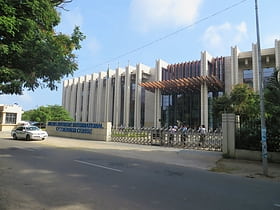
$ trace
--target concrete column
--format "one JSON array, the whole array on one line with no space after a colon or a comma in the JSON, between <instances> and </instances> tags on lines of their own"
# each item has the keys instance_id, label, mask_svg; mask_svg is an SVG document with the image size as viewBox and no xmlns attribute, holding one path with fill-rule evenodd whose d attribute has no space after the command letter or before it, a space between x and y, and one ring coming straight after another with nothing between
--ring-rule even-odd
<instances>
[{"instance_id":1,"label":"concrete column","mask_svg":"<svg viewBox=\"0 0 280 210\"><path fill-rule=\"evenodd\" d=\"M73 80L71 92L70 101L70 112L71 116L75 119L73 120L77 120L76 115L77 98L77 90L78 82L78 78L74 78Z\"/></svg>"},{"instance_id":2,"label":"concrete column","mask_svg":"<svg viewBox=\"0 0 280 210\"><path fill-rule=\"evenodd\" d=\"M223 135L222 150L223 154L229 157L234 158L235 156L235 114L222 114L222 127Z\"/></svg>"},{"instance_id":3,"label":"concrete column","mask_svg":"<svg viewBox=\"0 0 280 210\"><path fill-rule=\"evenodd\" d=\"M140 128L141 126L141 103L142 87L139 85L142 81L142 65L140 64L139 63L136 67L136 74L135 91L135 104L134 121L134 127L136 128Z\"/></svg>"},{"instance_id":4,"label":"concrete column","mask_svg":"<svg viewBox=\"0 0 280 210\"><path fill-rule=\"evenodd\" d=\"M161 90L157 89L155 90L154 99L154 113L155 111L154 118L154 127L156 128L160 128L161 126L161 121L160 123L161 117ZM156 81L162 81L162 68L167 68L168 64L168 63L162 60L157 60L156 63L155 76L154 74L155 80Z\"/></svg>"},{"instance_id":5,"label":"concrete column","mask_svg":"<svg viewBox=\"0 0 280 210\"><path fill-rule=\"evenodd\" d=\"M208 128L208 88L206 82L202 84L201 85L201 123L203 126L204 124L207 130ZM201 68L200 72L201 76L208 76L209 72L208 65L208 61L210 61L212 60L212 56L210 54L205 51L203 52L201 52L201 64L200 68Z\"/></svg>"},{"instance_id":6,"label":"concrete column","mask_svg":"<svg viewBox=\"0 0 280 210\"><path fill-rule=\"evenodd\" d=\"M73 83L73 79L69 79L71 80L66 80L67 86L65 90L66 93L65 98L65 102L63 106L70 114L70 108L71 100L70 102L71 98L71 91Z\"/></svg>"},{"instance_id":7,"label":"concrete column","mask_svg":"<svg viewBox=\"0 0 280 210\"><path fill-rule=\"evenodd\" d=\"M103 121L104 115L102 115L104 112L104 101L105 101L103 97L104 94L102 93L104 92L103 87L103 79L106 75L106 72L100 72L98 77L98 81L97 96L97 102L95 112L96 118L96 122L98 123ZM103 100L103 104L102 102Z\"/></svg>"},{"instance_id":8,"label":"concrete column","mask_svg":"<svg viewBox=\"0 0 280 210\"><path fill-rule=\"evenodd\" d=\"M275 64L276 68L280 69L280 41L279 40L275 40Z\"/></svg>"},{"instance_id":9,"label":"concrete column","mask_svg":"<svg viewBox=\"0 0 280 210\"><path fill-rule=\"evenodd\" d=\"M208 128L208 88L206 84L202 84L201 87L201 123L203 126L204 124L207 130Z\"/></svg>"},{"instance_id":10,"label":"concrete column","mask_svg":"<svg viewBox=\"0 0 280 210\"><path fill-rule=\"evenodd\" d=\"M124 71L124 69L118 68L116 69L115 78L115 85L114 102L114 114L113 125L114 127L118 127L120 126L120 122L121 106L121 75Z\"/></svg>"},{"instance_id":11,"label":"concrete column","mask_svg":"<svg viewBox=\"0 0 280 210\"><path fill-rule=\"evenodd\" d=\"M239 51L237 47L235 46L236 47L231 47L231 75L230 73L231 77L231 84L230 86L232 91L234 85L239 84L239 79L237 78L239 78L238 74L239 70L238 63L238 57Z\"/></svg>"},{"instance_id":12,"label":"concrete column","mask_svg":"<svg viewBox=\"0 0 280 210\"><path fill-rule=\"evenodd\" d=\"M255 92L259 92L259 79L258 64L259 66L258 61L258 49L257 44L252 44L252 62L253 78L253 88Z\"/></svg>"},{"instance_id":13,"label":"concrete column","mask_svg":"<svg viewBox=\"0 0 280 210\"><path fill-rule=\"evenodd\" d=\"M6 112L2 112L2 124L6 124Z\"/></svg>"},{"instance_id":14,"label":"concrete column","mask_svg":"<svg viewBox=\"0 0 280 210\"><path fill-rule=\"evenodd\" d=\"M97 99L96 88L96 81L98 77L98 74L94 73L91 76L90 84L90 88L89 103L89 112L88 121L91 122L96 122L96 103Z\"/></svg>"},{"instance_id":15,"label":"concrete column","mask_svg":"<svg viewBox=\"0 0 280 210\"><path fill-rule=\"evenodd\" d=\"M84 95L83 93L84 85L84 76L82 76L78 78L77 91L77 96L76 101L77 99L76 114L76 121L81 121L82 119L82 108L83 110L82 103Z\"/></svg>"},{"instance_id":16,"label":"concrete column","mask_svg":"<svg viewBox=\"0 0 280 210\"><path fill-rule=\"evenodd\" d=\"M62 105L65 109L66 99L66 94L68 86L68 81L70 80L64 80L63 83L62 98Z\"/></svg>"},{"instance_id":17,"label":"concrete column","mask_svg":"<svg viewBox=\"0 0 280 210\"><path fill-rule=\"evenodd\" d=\"M112 115L113 99L112 82L112 76L114 73L114 71L110 70L107 71L106 87L105 104L105 121L103 122L112 122Z\"/></svg>"},{"instance_id":18,"label":"concrete column","mask_svg":"<svg viewBox=\"0 0 280 210\"><path fill-rule=\"evenodd\" d=\"M128 127L129 125L130 107L130 102L131 88L130 90L131 82L131 74L133 70L133 67L129 66L127 66L125 72L125 82L124 99L124 127Z\"/></svg>"},{"instance_id":19,"label":"concrete column","mask_svg":"<svg viewBox=\"0 0 280 210\"><path fill-rule=\"evenodd\" d=\"M84 78L84 86L83 95L82 108L83 106L82 113L82 122L88 122L89 112L89 98L90 92L89 88L90 86L89 82L90 84L91 75L86 75Z\"/></svg>"},{"instance_id":20,"label":"concrete column","mask_svg":"<svg viewBox=\"0 0 280 210\"><path fill-rule=\"evenodd\" d=\"M158 89L156 89L155 92L155 99L154 108L155 112L154 117L154 127L157 128L161 128L161 121L160 123L161 115L161 91Z\"/></svg>"}]
</instances>

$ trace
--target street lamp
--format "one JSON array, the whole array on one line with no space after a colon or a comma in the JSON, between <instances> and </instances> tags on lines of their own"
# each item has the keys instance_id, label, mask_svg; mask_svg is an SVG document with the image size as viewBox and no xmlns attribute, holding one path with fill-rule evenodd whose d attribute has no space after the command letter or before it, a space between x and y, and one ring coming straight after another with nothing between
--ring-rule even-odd
<instances>
[{"instance_id":1,"label":"street lamp","mask_svg":"<svg viewBox=\"0 0 280 210\"><path fill-rule=\"evenodd\" d=\"M264 112L265 114L264 107L264 103L263 84L263 70L261 64L261 60L260 41L259 30L258 11L258 4L257 0L255 0L255 4L256 22L257 42L258 54L258 64L257 66L259 74L259 88L260 100L261 128L261 133L262 153L262 157L263 173L266 177L268 174L267 154L267 150L266 131L265 119Z\"/></svg>"}]
</instances>

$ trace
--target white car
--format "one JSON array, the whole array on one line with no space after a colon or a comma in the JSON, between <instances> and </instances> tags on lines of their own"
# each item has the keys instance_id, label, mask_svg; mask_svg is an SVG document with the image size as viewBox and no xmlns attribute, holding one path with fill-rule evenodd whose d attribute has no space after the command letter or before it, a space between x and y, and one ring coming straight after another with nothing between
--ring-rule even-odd
<instances>
[{"instance_id":1,"label":"white car","mask_svg":"<svg viewBox=\"0 0 280 210\"><path fill-rule=\"evenodd\" d=\"M15 140L17 139L34 140L43 140L47 138L48 137L48 133L35 126L20 126L11 131L11 135Z\"/></svg>"}]
</instances>

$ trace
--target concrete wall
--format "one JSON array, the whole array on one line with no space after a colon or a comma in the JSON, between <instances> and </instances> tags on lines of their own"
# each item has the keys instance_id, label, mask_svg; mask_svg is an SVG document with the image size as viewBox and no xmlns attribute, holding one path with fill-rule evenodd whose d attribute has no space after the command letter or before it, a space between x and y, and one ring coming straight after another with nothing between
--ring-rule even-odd
<instances>
[{"instance_id":1,"label":"concrete wall","mask_svg":"<svg viewBox=\"0 0 280 210\"><path fill-rule=\"evenodd\" d=\"M253 151L237 149L235 151L235 158L238 159L255 160L261 161L262 159L262 152L260 151ZM280 164L280 153L278 152L268 152L268 160L274 162L279 162Z\"/></svg>"},{"instance_id":2,"label":"concrete wall","mask_svg":"<svg viewBox=\"0 0 280 210\"><path fill-rule=\"evenodd\" d=\"M223 137L222 150L224 155L234 158L235 156L235 114L222 114L222 125Z\"/></svg>"},{"instance_id":3,"label":"concrete wall","mask_svg":"<svg viewBox=\"0 0 280 210\"><path fill-rule=\"evenodd\" d=\"M111 141L111 122L95 123L72 122L59 122L53 121L47 123L46 131L48 132L48 135L53 136L68 137L73 138L84 139L100 141Z\"/></svg>"},{"instance_id":4,"label":"concrete wall","mask_svg":"<svg viewBox=\"0 0 280 210\"><path fill-rule=\"evenodd\" d=\"M262 159L262 151L255 151L236 149L235 146L235 121L236 117L235 114L223 114L222 117L223 140L222 145L222 151L224 156L231 158L241 159L248 160L256 160L261 161ZM274 162L280 162L280 153L278 152L268 152L268 160Z\"/></svg>"}]
</instances>

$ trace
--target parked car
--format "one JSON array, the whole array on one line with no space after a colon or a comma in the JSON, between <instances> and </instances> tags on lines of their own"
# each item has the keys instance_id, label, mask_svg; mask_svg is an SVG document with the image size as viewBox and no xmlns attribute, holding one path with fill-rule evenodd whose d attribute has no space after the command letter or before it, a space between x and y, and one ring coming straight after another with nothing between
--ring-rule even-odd
<instances>
[{"instance_id":1,"label":"parked car","mask_svg":"<svg viewBox=\"0 0 280 210\"><path fill-rule=\"evenodd\" d=\"M12 139L17 139L34 140L43 140L47 138L48 137L48 133L35 126L20 126L11 131L11 136L14 138Z\"/></svg>"},{"instance_id":2,"label":"parked car","mask_svg":"<svg viewBox=\"0 0 280 210\"><path fill-rule=\"evenodd\" d=\"M46 124L42 122L32 122L31 124L34 126L36 126L40 128L46 128Z\"/></svg>"}]
</instances>

